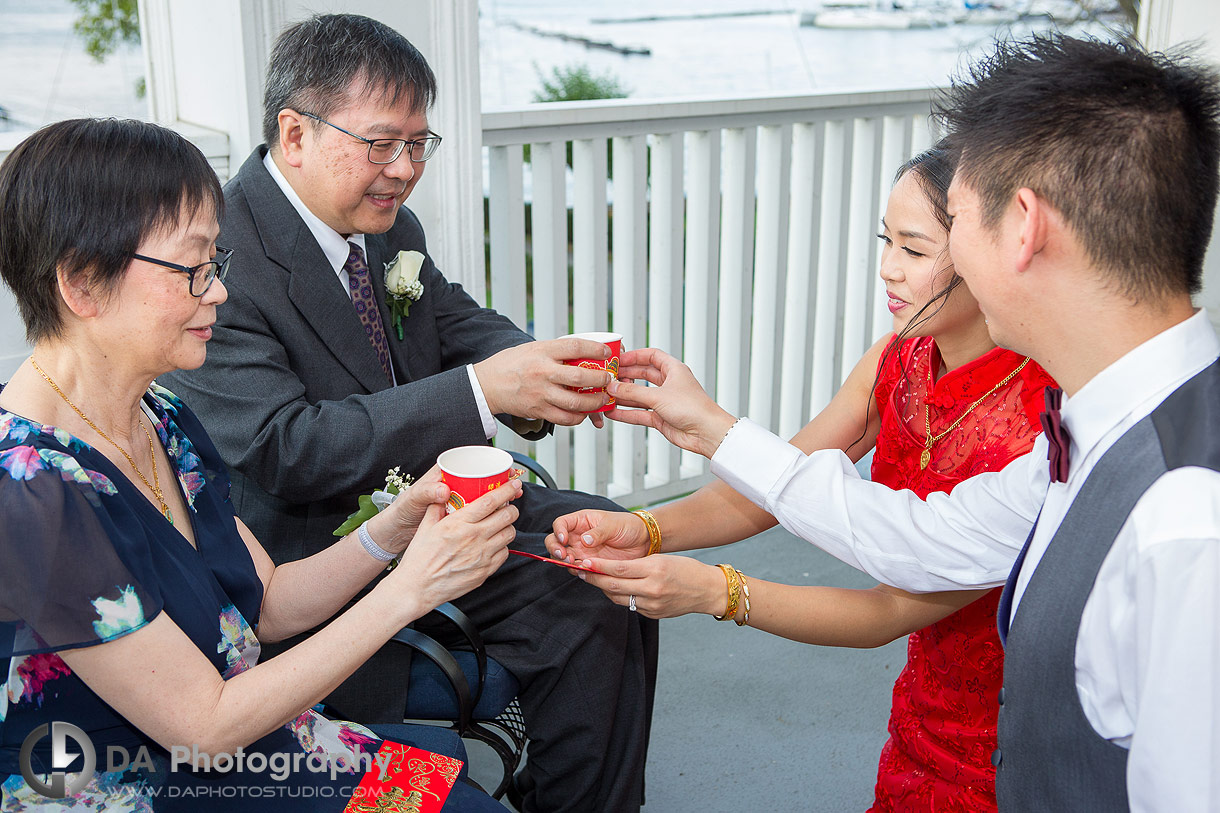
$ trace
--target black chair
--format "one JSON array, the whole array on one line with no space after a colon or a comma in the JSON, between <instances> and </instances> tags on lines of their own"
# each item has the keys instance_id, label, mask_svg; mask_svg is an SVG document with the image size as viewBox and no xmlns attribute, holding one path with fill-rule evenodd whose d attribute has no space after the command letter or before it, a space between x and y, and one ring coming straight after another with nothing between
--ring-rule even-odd
<instances>
[{"instance_id":1,"label":"black chair","mask_svg":"<svg viewBox=\"0 0 1220 813\"><path fill-rule=\"evenodd\" d=\"M460 736L483 742L495 751L503 764L503 773L498 785L488 793L498 800L511 789L513 777L520 764L526 743L524 720L517 698L519 683L514 675L492 658L487 657L482 639L471 620L454 605L445 603L434 610L455 624L470 649L448 649L423 633L409 627L399 631L391 640L411 647L419 657L413 657L409 677L409 690L405 715L408 720L448 722Z\"/></svg>"}]
</instances>

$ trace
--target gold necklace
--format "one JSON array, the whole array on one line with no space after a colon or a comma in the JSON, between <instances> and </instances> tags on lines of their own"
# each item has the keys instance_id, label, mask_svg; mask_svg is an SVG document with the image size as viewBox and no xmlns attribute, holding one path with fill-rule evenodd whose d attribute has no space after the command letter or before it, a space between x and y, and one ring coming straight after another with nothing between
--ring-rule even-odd
<instances>
[{"instance_id":1,"label":"gold necklace","mask_svg":"<svg viewBox=\"0 0 1220 813\"><path fill-rule=\"evenodd\" d=\"M130 454L112 439L81 411L38 364L31 357L30 363L51 387L74 411L92 429L121 453L145 485L155 496L161 507L161 513L172 526L174 520L172 512L165 500L159 482L158 469L151 435L141 419L139 423L148 441L153 473L153 483L149 482Z\"/></svg>"},{"instance_id":2,"label":"gold necklace","mask_svg":"<svg viewBox=\"0 0 1220 813\"><path fill-rule=\"evenodd\" d=\"M931 432L928 404L928 394L925 392L925 427L926 437L923 450L920 459L920 470L926 469L930 462L932 446L952 431L978 406L991 395L1011 381L1029 363L1030 357L1026 357L1015 369L983 395L966 408L950 426L934 437Z\"/></svg>"}]
</instances>

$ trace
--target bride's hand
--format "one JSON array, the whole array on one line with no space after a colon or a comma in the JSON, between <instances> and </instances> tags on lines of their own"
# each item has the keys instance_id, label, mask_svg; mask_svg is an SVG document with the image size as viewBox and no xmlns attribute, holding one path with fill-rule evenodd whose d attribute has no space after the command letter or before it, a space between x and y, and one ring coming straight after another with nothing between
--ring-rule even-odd
<instances>
[{"instance_id":1,"label":"bride's hand","mask_svg":"<svg viewBox=\"0 0 1220 813\"><path fill-rule=\"evenodd\" d=\"M545 547L555 558L570 562L575 558L597 557L614 559L639 558L647 555L650 539L646 524L635 514L591 509L584 509L554 519L552 533L545 538Z\"/></svg>"},{"instance_id":2,"label":"bride's hand","mask_svg":"<svg viewBox=\"0 0 1220 813\"><path fill-rule=\"evenodd\" d=\"M622 380L611 382L608 390L616 400L616 407L605 415L615 421L655 428L674 445L710 458L736 420L709 397L686 365L662 351L652 348L624 352L620 358L619 378L624 379L645 380L657 386L649 387Z\"/></svg>"},{"instance_id":3,"label":"bride's hand","mask_svg":"<svg viewBox=\"0 0 1220 813\"><path fill-rule=\"evenodd\" d=\"M691 613L721 614L725 612L727 601L727 587L723 573L719 568L685 556L659 554L645 558L629 560L595 559L579 560L606 575L578 572L578 576L603 591L610 600L622 606L630 606L633 596L637 612L651 618L669 618Z\"/></svg>"}]
</instances>

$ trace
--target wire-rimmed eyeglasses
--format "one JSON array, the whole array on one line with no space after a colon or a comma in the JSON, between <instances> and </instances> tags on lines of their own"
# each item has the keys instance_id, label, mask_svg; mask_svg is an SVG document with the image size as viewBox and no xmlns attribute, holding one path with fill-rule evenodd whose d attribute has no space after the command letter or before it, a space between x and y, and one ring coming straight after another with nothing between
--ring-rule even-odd
<instances>
[{"instance_id":1,"label":"wire-rimmed eyeglasses","mask_svg":"<svg viewBox=\"0 0 1220 813\"><path fill-rule=\"evenodd\" d=\"M189 291L193 297L202 297L210 287L214 280L219 279L223 282L227 274L229 262L233 254L232 250L217 246L215 259L190 267L135 253L130 255L135 259L159 265L170 269L188 274L189 280Z\"/></svg>"},{"instance_id":2,"label":"wire-rimmed eyeglasses","mask_svg":"<svg viewBox=\"0 0 1220 813\"><path fill-rule=\"evenodd\" d=\"M302 115L327 125L367 144L368 148L368 161L381 165L393 163L402 153L405 148L409 147L408 156L413 163L423 163L434 155L443 138L429 129L429 136L417 139L369 139L351 132L312 113L300 111Z\"/></svg>"}]
</instances>

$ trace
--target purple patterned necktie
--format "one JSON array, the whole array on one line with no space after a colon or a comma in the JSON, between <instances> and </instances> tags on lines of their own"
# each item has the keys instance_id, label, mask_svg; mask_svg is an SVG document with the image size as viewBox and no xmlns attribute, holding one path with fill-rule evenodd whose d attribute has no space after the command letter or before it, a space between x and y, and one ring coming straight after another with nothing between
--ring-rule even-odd
<instances>
[{"instance_id":1,"label":"purple patterned necktie","mask_svg":"<svg viewBox=\"0 0 1220 813\"><path fill-rule=\"evenodd\" d=\"M1053 387L1047 387L1044 392L1046 410L1040 414L1040 420L1048 440L1048 456L1051 481L1066 483L1069 471L1069 450L1071 438L1066 427L1062 425L1060 411L1063 390Z\"/></svg>"},{"instance_id":2,"label":"purple patterned necktie","mask_svg":"<svg viewBox=\"0 0 1220 813\"><path fill-rule=\"evenodd\" d=\"M373 290L368 266L361 248L354 243L349 243L351 250L344 267L347 272L352 301L367 337L377 355L389 383L394 384L389 352L382 321Z\"/></svg>"}]
</instances>

